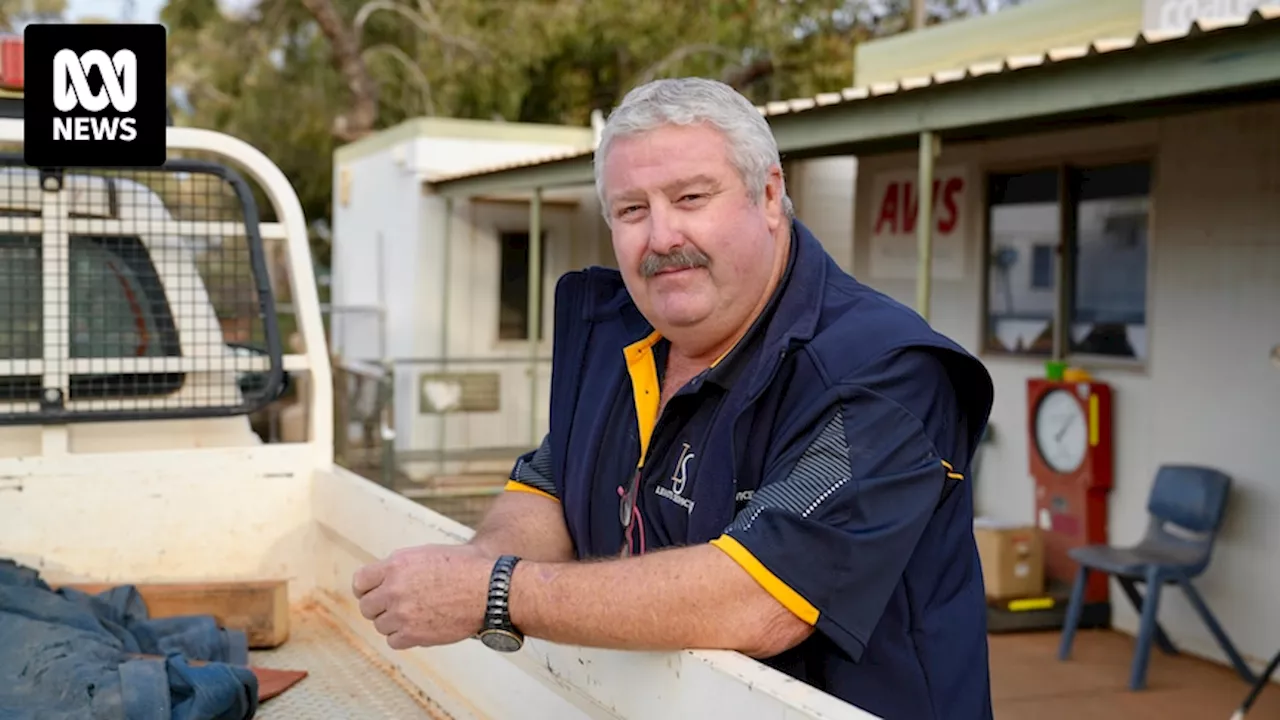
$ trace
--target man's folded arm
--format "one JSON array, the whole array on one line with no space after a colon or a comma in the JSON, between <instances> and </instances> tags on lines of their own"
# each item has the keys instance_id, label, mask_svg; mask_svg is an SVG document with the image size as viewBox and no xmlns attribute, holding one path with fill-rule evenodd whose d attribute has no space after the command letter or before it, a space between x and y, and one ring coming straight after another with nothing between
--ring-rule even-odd
<instances>
[{"instance_id":1,"label":"man's folded arm","mask_svg":"<svg viewBox=\"0 0 1280 720\"><path fill-rule=\"evenodd\" d=\"M711 543L730 556L783 606L836 644L857 662L900 581L926 527L947 490L961 480L920 417L905 406L912 403L919 412L922 401L903 396L897 382L877 382L870 385L847 385L833 390L838 398L813 425L804 442L795 444L722 535ZM914 390L927 396L928 412L947 416L931 418L931 425L956 425L954 392L938 360L922 353L903 355L895 361L915 380Z\"/></svg>"},{"instance_id":2,"label":"man's folded arm","mask_svg":"<svg viewBox=\"0 0 1280 720\"><path fill-rule=\"evenodd\" d=\"M848 385L832 390L824 412L816 413L806 429L784 440L761 487L720 537L708 544L661 551L619 560L565 564L528 563L517 567L511 603L512 620L529 635L563 643L635 649L719 648L765 657L786 651L818 629L857 660L899 580L947 484L957 481L918 418L893 399L864 386ZM945 377L925 377L918 389L950 392Z\"/></svg>"},{"instance_id":3,"label":"man's folded arm","mask_svg":"<svg viewBox=\"0 0 1280 720\"><path fill-rule=\"evenodd\" d=\"M504 492L495 499L469 543L489 555L514 554L530 560L548 562L562 562L574 559L574 552L551 471L549 439L545 438L538 449L519 458L515 464Z\"/></svg>"}]
</instances>

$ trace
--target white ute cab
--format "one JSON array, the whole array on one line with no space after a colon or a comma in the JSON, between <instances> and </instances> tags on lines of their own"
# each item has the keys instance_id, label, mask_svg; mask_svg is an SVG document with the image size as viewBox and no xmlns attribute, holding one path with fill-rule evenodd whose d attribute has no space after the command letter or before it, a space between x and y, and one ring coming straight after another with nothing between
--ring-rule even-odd
<instances>
[{"instance_id":1,"label":"white ute cab","mask_svg":"<svg viewBox=\"0 0 1280 720\"><path fill-rule=\"evenodd\" d=\"M474 640L437 648L394 651L359 613L350 589L355 569L406 545L465 542L471 530L333 463L332 378L303 214L297 196L279 169L265 155L234 137L200 129L168 128L171 165L160 171L42 171L22 166L20 152L0 161L0 556L38 570L47 583L131 584L284 582L287 589L287 640L250 653L252 665L308 671L308 676L258 709L262 718L640 719L864 720L872 716L735 652L630 653L563 646L532 639L516 654L495 653ZM287 372L306 412L305 441L265 443L250 428L249 415L278 398ZM264 243L284 244L303 352L284 355L264 259ZM21 145L23 121L0 118L0 143ZM259 222L252 187L257 186L277 221Z\"/></svg>"}]
</instances>

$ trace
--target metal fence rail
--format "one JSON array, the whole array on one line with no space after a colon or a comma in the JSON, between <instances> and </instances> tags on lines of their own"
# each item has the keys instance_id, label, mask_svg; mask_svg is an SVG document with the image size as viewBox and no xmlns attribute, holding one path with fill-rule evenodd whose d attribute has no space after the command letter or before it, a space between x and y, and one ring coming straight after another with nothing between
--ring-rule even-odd
<instances>
[{"instance_id":1,"label":"metal fence rail","mask_svg":"<svg viewBox=\"0 0 1280 720\"><path fill-rule=\"evenodd\" d=\"M501 490L515 458L533 448L546 426L537 416L542 409L530 403L544 402L550 358L504 357L405 358L376 362L333 357L335 392L335 456L337 463L464 524L475 525Z\"/></svg>"},{"instance_id":2,"label":"metal fence rail","mask_svg":"<svg viewBox=\"0 0 1280 720\"><path fill-rule=\"evenodd\" d=\"M392 373L385 365L358 361L345 361L335 356L332 363L334 380L335 462L393 489L398 486L395 453L394 400ZM352 442L352 430L359 430L359 441Z\"/></svg>"}]
</instances>

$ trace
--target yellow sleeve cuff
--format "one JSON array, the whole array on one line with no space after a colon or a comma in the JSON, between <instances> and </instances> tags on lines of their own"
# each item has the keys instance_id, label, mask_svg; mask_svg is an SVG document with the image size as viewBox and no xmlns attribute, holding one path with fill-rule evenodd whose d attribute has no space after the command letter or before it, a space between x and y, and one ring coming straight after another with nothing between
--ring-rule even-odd
<instances>
[{"instance_id":1,"label":"yellow sleeve cuff","mask_svg":"<svg viewBox=\"0 0 1280 720\"><path fill-rule=\"evenodd\" d=\"M541 496L557 501L560 501L555 496L542 490L515 480L508 480L504 488L505 491L523 492Z\"/></svg>"},{"instance_id":2,"label":"yellow sleeve cuff","mask_svg":"<svg viewBox=\"0 0 1280 720\"><path fill-rule=\"evenodd\" d=\"M733 537L726 535L722 535L710 542L736 562L772 596L799 618L811 626L816 623L820 613L816 607L775 575L758 560L749 550Z\"/></svg>"}]
</instances>

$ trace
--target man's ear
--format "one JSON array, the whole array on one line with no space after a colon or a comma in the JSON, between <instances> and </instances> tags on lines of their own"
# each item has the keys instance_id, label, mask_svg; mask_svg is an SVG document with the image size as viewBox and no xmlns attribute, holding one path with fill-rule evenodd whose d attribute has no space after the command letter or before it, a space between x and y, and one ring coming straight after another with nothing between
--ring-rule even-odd
<instances>
[{"instance_id":1,"label":"man's ear","mask_svg":"<svg viewBox=\"0 0 1280 720\"><path fill-rule=\"evenodd\" d=\"M763 203L767 222L770 230L776 232L787 220L783 201L785 194L785 184L781 168L775 164L768 170L764 190Z\"/></svg>"}]
</instances>

